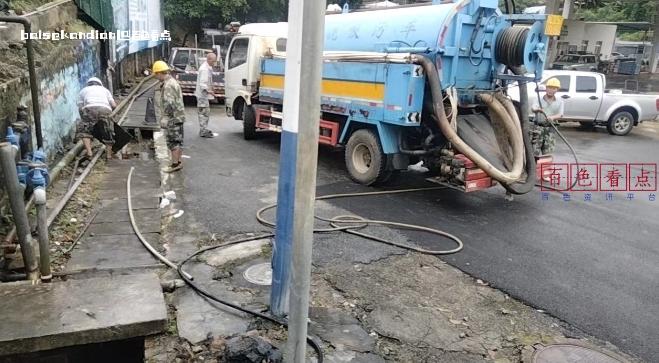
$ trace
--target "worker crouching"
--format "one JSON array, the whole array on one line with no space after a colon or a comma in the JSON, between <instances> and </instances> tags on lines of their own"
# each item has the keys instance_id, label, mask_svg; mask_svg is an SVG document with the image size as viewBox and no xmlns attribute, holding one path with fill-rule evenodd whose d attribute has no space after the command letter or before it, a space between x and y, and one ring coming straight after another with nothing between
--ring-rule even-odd
<instances>
[{"instance_id":1,"label":"worker crouching","mask_svg":"<svg viewBox=\"0 0 659 363\"><path fill-rule=\"evenodd\" d=\"M87 158L92 158L92 140L95 126L101 131L96 134L99 138L106 146L106 157L111 160L113 154L112 147L115 143L114 122L112 118L112 111L117 106L110 91L103 86L101 80L93 76L87 81L86 86L79 93L77 104L81 119L77 126L76 134L78 138L83 140Z\"/></svg>"},{"instance_id":2,"label":"worker crouching","mask_svg":"<svg viewBox=\"0 0 659 363\"><path fill-rule=\"evenodd\" d=\"M164 61L156 61L153 66L153 72L160 83L158 90L154 98L156 106L159 112L160 120L160 126L166 131L166 140L167 146L170 151L171 164L162 171L170 173L182 169L182 164L181 160L184 135L184 125L185 119L183 97L180 86L176 80L171 76L169 67Z\"/></svg>"}]
</instances>

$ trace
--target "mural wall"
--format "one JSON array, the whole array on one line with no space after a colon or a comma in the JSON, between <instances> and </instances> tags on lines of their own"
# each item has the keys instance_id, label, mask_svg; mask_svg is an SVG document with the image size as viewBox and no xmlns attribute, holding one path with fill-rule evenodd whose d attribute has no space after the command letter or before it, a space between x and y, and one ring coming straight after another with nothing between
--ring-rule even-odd
<instances>
[{"instance_id":1,"label":"mural wall","mask_svg":"<svg viewBox=\"0 0 659 363\"><path fill-rule=\"evenodd\" d=\"M51 157L57 153L63 151L63 147L74 138L76 122L79 118L77 103L78 94L85 85L87 80L91 77L100 75L99 42L95 40L83 40L78 43L73 50L76 55L75 61L61 69L49 74L43 72L39 75L40 83L40 101L43 142L46 153ZM23 104L29 104L29 92L23 96ZM33 140L37 140L33 130Z\"/></svg>"}]
</instances>

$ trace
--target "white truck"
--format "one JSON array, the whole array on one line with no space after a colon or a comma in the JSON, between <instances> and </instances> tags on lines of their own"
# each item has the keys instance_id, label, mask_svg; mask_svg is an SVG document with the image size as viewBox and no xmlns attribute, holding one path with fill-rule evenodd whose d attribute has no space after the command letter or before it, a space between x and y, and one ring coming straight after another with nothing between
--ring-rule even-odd
<instances>
[{"instance_id":1,"label":"white truck","mask_svg":"<svg viewBox=\"0 0 659 363\"><path fill-rule=\"evenodd\" d=\"M578 121L584 126L605 126L610 134L621 136L629 134L633 127L644 121L656 119L659 115L659 94L641 94L620 90L607 90L605 74L582 71L556 70L546 70L538 87L533 86L528 87L530 105L538 102L537 87L541 97L544 95L544 83L551 78L558 78L561 84L561 88L556 95L561 98L564 103L564 113L562 121ZM508 94L515 100L519 100L519 94L518 87L510 86Z\"/></svg>"}]
</instances>

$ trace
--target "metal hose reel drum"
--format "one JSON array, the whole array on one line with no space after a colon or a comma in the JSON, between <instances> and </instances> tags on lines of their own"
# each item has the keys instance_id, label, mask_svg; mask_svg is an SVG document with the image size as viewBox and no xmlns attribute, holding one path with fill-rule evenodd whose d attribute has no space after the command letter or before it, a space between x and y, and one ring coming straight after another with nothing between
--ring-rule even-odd
<instances>
[{"instance_id":1,"label":"metal hose reel drum","mask_svg":"<svg viewBox=\"0 0 659 363\"><path fill-rule=\"evenodd\" d=\"M544 25L540 22L536 22L531 26L512 26L500 32L497 36L495 50L495 58L497 62L504 64L512 68L523 66L528 73L533 73L544 68L546 53L546 46L548 38L544 33Z\"/></svg>"}]
</instances>

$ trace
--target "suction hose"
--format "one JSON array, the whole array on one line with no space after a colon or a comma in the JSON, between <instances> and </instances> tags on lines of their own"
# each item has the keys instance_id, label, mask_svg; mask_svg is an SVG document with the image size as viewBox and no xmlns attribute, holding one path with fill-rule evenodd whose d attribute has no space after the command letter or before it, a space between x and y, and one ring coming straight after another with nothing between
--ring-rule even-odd
<instances>
[{"instance_id":1,"label":"suction hose","mask_svg":"<svg viewBox=\"0 0 659 363\"><path fill-rule=\"evenodd\" d=\"M526 82L518 82L520 94L520 109L521 117L518 121L521 127L522 136L525 149L526 167L526 180L522 183L502 183L503 187L510 193L519 195L528 193L535 187L536 177L536 162L533 151L533 147L530 138L529 121L528 114L529 102ZM517 119L517 114L511 101L507 98L502 96L504 105L508 108L512 108L512 116ZM522 73L520 69L514 68L514 73L518 74Z\"/></svg>"},{"instance_id":2,"label":"suction hose","mask_svg":"<svg viewBox=\"0 0 659 363\"><path fill-rule=\"evenodd\" d=\"M451 126L444 111L441 84L437 70L433 62L424 56L412 55L412 60L423 67L427 75L433 102L433 107L436 117L438 126L442 132L458 151L462 153L476 164L480 168L494 179L504 184L511 184L517 182L521 175L523 151L521 143L521 138L517 133L510 117L496 99L490 95L481 94L481 98L486 103L490 102L492 108L501 118L507 130L511 136L513 151L513 162L514 166L512 172L504 172L500 171L463 141Z\"/></svg>"}]
</instances>

